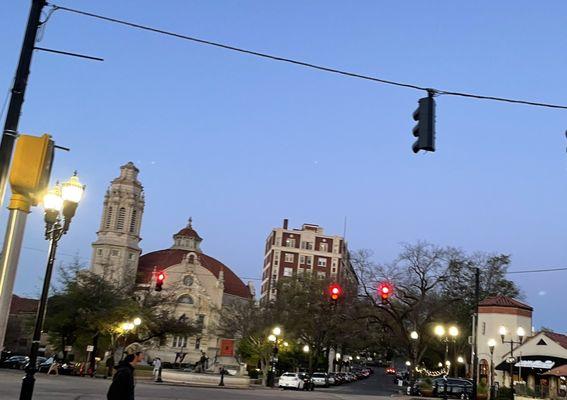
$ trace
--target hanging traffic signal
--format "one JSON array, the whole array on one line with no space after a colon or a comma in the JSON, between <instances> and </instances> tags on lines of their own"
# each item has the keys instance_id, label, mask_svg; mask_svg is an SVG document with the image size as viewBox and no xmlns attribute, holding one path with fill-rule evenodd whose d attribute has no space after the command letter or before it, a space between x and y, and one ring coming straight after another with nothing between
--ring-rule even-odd
<instances>
[{"instance_id":1,"label":"hanging traffic signal","mask_svg":"<svg viewBox=\"0 0 567 400\"><path fill-rule=\"evenodd\" d=\"M378 291L381 298L382 304L386 304L388 301L393 292L393 288L391 284L388 282L383 282L379 284Z\"/></svg>"},{"instance_id":2,"label":"hanging traffic signal","mask_svg":"<svg viewBox=\"0 0 567 400\"><path fill-rule=\"evenodd\" d=\"M342 290L341 286L337 283L334 283L329 286L329 293L331 300L335 302L339 300L339 299L342 294Z\"/></svg>"},{"instance_id":3,"label":"hanging traffic signal","mask_svg":"<svg viewBox=\"0 0 567 400\"><path fill-rule=\"evenodd\" d=\"M162 287L165 279L165 273L163 272L158 272L156 275L156 282L155 291L162 291Z\"/></svg>"},{"instance_id":4,"label":"hanging traffic signal","mask_svg":"<svg viewBox=\"0 0 567 400\"><path fill-rule=\"evenodd\" d=\"M433 92L429 92L428 97L422 98L418 101L419 105L413 114L413 119L418 123L413 129L413 135L417 138L412 147L414 154L421 150L435 152L435 102L433 96Z\"/></svg>"}]
</instances>

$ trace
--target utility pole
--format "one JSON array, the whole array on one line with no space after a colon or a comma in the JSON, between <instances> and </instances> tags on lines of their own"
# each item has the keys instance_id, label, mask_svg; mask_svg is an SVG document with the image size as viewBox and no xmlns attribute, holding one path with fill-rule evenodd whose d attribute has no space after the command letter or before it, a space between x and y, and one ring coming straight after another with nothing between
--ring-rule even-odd
<instances>
[{"instance_id":1,"label":"utility pole","mask_svg":"<svg viewBox=\"0 0 567 400\"><path fill-rule=\"evenodd\" d=\"M18 132L19 120L24 99L25 92L30 71L30 67L38 30L41 23L40 19L43 7L47 4L45 0L32 0L32 2L18 64L11 93L9 105L7 111L0 148L0 206L2 205L5 196L9 170L12 153Z\"/></svg>"},{"instance_id":2,"label":"utility pole","mask_svg":"<svg viewBox=\"0 0 567 400\"><path fill-rule=\"evenodd\" d=\"M32 0L29 16L20 55L5 121L2 138L0 145L0 206L2 205L5 195L13 149L18 133L18 127L21 111L30 70L30 66L38 30L41 24L40 19L43 8L47 3L43 0ZM7 225L0 265L0 349L4 349L4 340L18 261L21 248L25 225L29 208L23 200L10 205L10 215Z\"/></svg>"}]
</instances>

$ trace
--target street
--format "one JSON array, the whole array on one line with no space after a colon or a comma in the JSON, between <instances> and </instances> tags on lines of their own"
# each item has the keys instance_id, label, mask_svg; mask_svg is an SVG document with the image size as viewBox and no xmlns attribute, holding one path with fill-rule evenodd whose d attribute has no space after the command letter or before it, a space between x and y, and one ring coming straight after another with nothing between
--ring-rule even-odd
<instances>
[{"instance_id":1,"label":"street","mask_svg":"<svg viewBox=\"0 0 567 400\"><path fill-rule=\"evenodd\" d=\"M382 397L389 397L395 389L391 377L385 375L380 368L377 373L365 380L331 388L317 388L314 392L291 391L285 391L277 389L255 388L248 390L240 389L202 388L140 382L136 386L136 399L141 400L180 399L210 400L255 399L307 399L312 400L335 399L339 400L355 398L359 400L374 399ZM106 394L110 381L99 379L83 378L63 376L48 376L38 373L34 393L34 399L43 400L99 400L106 399ZM21 379L23 375L22 371L0 370L0 399L17 399L19 394Z\"/></svg>"}]
</instances>

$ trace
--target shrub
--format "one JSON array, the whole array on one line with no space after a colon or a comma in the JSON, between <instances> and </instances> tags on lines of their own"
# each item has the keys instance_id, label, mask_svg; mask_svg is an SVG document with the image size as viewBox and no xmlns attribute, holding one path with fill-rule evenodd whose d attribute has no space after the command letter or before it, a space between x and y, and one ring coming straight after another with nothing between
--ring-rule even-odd
<instances>
[{"instance_id":1,"label":"shrub","mask_svg":"<svg viewBox=\"0 0 567 400\"><path fill-rule=\"evenodd\" d=\"M511 389L507 387L500 387L498 390L498 392L496 398L498 400L508 400L513 397L512 396Z\"/></svg>"}]
</instances>

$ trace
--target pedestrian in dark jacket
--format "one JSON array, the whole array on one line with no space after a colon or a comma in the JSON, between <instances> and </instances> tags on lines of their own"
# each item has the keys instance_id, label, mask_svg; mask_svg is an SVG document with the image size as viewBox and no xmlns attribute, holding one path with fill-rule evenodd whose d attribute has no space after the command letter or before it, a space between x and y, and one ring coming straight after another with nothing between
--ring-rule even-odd
<instances>
[{"instance_id":1,"label":"pedestrian in dark jacket","mask_svg":"<svg viewBox=\"0 0 567 400\"><path fill-rule=\"evenodd\" d=\"M134 367L144 358L141 345L134 343L125 348L127 354L123 361L121 361L115 369L114 377L107 394L107 400L134 400L134 388L135 384L134 379Z\"/></svg>"}]
</instances>

